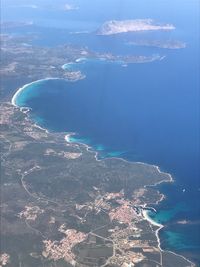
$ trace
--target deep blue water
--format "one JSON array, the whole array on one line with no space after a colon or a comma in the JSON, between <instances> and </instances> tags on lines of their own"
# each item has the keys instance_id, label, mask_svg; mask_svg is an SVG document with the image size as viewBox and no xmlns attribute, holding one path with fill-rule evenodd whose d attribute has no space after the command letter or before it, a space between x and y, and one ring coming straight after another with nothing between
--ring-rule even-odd
<instances>
[{"instance_id":1,"label":"deep blue water","mask_svg":"<svg viewBox=\"0 0 200 267\"><path fill-rule=\"evenodd\" d=\"M104 1L78 1L73 1L80 8L76 11L65 13L60 10L52 10L47 12L43 9L12 13L10 6L10 19L21 20L31 19L36 23L32 26L9 30L16 35L33 31L41 37L34 41L35 44L53 46L59 44L69 43L80 46L87 46L94 51L111 52L122 55L132 54L150 55L154 54L167 55L164 60L141 64L130 64L125 68L119 63L102 62L94 60L72 66L86 74L86 79L73 83L62 80L48 80L33 84L24 91L17 100L18 105L32 107L31 117L47 128L55 131L76 132L75 136L71 137L71 141L77 141L86 143L98 150L101 157L116 155L134 161L140 161L159 165L161 169L172 174L175 180L173 185L162 185L158 188L166 195L166 200L159 204L157 214L150 214L154 219L164 224L165 228L160 233L163 248L170 249L184 254L200 263L200 206L198 202L200 195L200 173L199 162L200 156L199 145L199 52L198 1L160 1L156 0L146 1ZM162 22L172 23L177 27L174 32L127 34L109 37L96 36L95 31L105 20L113 19L149 18ZM186 42L186 49L173 50L144 47L127 46L127 42L136 39L158 39L163 40L176 39ZM88 34L71 34L76 31L88 31ZM180 221L187 221L182 225Z\"/></svg>"}]
</instances>

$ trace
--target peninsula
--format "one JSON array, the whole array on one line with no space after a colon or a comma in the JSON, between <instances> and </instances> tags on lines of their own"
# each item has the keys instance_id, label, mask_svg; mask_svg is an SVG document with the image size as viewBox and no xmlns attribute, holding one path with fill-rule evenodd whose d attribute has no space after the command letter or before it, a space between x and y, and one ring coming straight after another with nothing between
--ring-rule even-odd
<instances>
[{"instance_id":1,"label":"peninsula","mask_svg":"<svg viewBox=\"0 0 200 267\"><path fill-rule=\"evenodd\" d=\"M86 54L87 51L66 46L57 48L43 48L24 45L24 39L22 43L7 35L3 37L2 56L2 66L1 73L5 75L1 87L3 91L0 109L2 115L0 119L1 131L1 193L1 243L0 266L13 267L19 266L34 267L39 266L50 267L54 266L61 267L122 267L130 266L143 267L147 266L186 267L196 266L184 257L171 252L162 250L158 234L159 226L151 223L145 211L153 203L157 203L163 199L163 195L159 193L154 185L164 182L172 182L172 178L169 174L161 172L157 166L136 162L130 162L117 158L98 159L96 153L83 144L70 143L66 137L66 133L49 132L34 124L30 117L27 109L19 108L11 104L11 98L18 88L37 79L42 79L46 76L64 78L65 72L61 67L64 62L69 62ZM24 55L28 55L25 59Z\"/></svg>"}]
</instances>

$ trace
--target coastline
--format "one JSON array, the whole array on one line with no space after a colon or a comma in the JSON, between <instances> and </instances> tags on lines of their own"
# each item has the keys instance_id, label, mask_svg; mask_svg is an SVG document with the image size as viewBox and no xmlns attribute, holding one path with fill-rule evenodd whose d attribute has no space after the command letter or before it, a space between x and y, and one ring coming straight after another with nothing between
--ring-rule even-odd
<instances>
[{"instance_id":1,"label":"coastline","mask_svg":"<svg viewBox=\"0 0 200 267\"><path fill-rule=\"evenodd\" d=\"M150 166L156 168L159 173L167 175L169 178L169 180L164 179L164 180L157 182L151 185L146 185L153 187L158 185L162 183L168 182L172 183L175 181L170 173L161 171L159 166L152 164L136 161L133 162L125 159L121 157L108 157L103 159L99 159L98 156L99 152L97 151L87 144L80 142L77 141L77 142L70 141L70 136L76 135L76 133L67 133L64 138L65 138L66 142L75 144L79 145L80 144L86 147L87 151L95 153L95 157L97 161L107 160L112 159L118 159L125 162L130 164L133 163L134 163L146 166Z\"/></svg>"},{"instance_id":2,"label":"coastline","mask_svg":"<svg viewBox=\"0 0 200 267\"><path fill-rule=\"evenodd\" d=\"M93 153L96 160L97 161L101 161L113 159L116 160L120 160L130 164L134 163L155 168L160 174L164 174L167 175L168 179L164 179L151 185L146 185L144 186L145 188L150 187L155 187L160 184L165 183L171 183L175 182L171 174L166 172L161 171L160 167L156 165L142 162L133 162L120 157L109 157L102 159L101 160L98 156L99 152L97 150L93 149L93 147L81 142L76 142L70 141L70 136L77 134L75 133L66 133L68 134L64 135L64 140L69 144L74 144L78 146L82 145L83 146L85 147L88 152ZM147 204L144 204L142 208L142 216L144 220L148 221L151 226L157 227L157 229L156 230L152 229L155 233L156 238L158 243L158 247L161 252L168 252L173 254L184 259L185 260L189 263L191 267L195 267L197 265L185 257L172 251L164 250L161 247L161 243L159 235L160 230L165 227L164 226L164 225L158 223L152 219L150 217L148 214L148 210L144 210ZM17 98L22 91L25 90L29 86L38 82L40 82L50 80L65 80L62 78L43 78L45 79L40 79L26 84L18 89L13 96L10 103L21 111L29 117L29 114L28 114L31 109L27 107L19 107L16 102ZM44 131L48 134L49 133L48 129L42 127L35 122L34 121L33 126L40 129L40 130ZM161 199L160 199L154 204L157 204L162 201L165 197L165 195L161 194Z\"/></svg>"},{"instance_id":3,"label":"coastline","mask_svg":"<svg viewBox=\"0 0 200 267\"><path fill-rule=\"evenodd\" d=\"M62 78L49 78L51 77L47 78L36 80L26 84L19 88L17 90L13 96L11 100L11 104L16 107L19 107L16 102L17 98L21 92L25 90L27 87L36 83L50 80L59 80L61 79L62 81ZM24 108L31 109L27 107L22 107L21 108Z\"/></svg>"},{"instance_id":4,"label":"coastline","mask_svg":"<svg viewBox=\"0 0 200 267\"><path fill-rule=\"evenodd\" d=\"M158 248L162 251L163 251L161 247L161 244L159 236L159 231L165 226L156 222L152 219L151 218L148 214L148 210L143 209L142 211L142 215L146 221L147 220L151 225L158 227L158 228L155 232L155 233L157 240L158 244Z\"/></svg>"},{"instance_id":5,"label":"coastline","mask_svg":"<svg viewBox=\"0 0 200 267\"><path fill-rule=\"evenodd\" d=\"M155 234L157 239L158 245L159 250L162 251L168 252L178 256L182 258L188 262L193 267L197 266L194 264L196 263L194 263L182 255L176 253L172 251L167 250L163 250L161 247L161 243L160 241L159 234L160 230L164 228L164 225L160 224L156 222L152 219L151 218L148 214L148 210L142 210L142 215L144 218L146 220L153 226L157 227L156 231L155 229Z\"/></svg>"}]
</instances>

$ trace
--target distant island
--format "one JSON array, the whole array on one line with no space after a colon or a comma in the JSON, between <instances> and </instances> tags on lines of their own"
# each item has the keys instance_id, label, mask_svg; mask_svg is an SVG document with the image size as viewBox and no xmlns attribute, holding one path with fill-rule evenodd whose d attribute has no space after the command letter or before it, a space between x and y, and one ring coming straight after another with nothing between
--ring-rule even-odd
<instances>
[{"instance_id":1,"label":"distant island","mask_svg":"<svg viewBox=\"0 0 200 267\"><path fill-rule=\"evenodd\" d=\"M184 43L180 41L168 40L164 41L156 40L142 40L138 41L132 41L127 43L128 45L141 46L148 46L160 48L169 49L179 49L186 48L186 43Z\"/></svg>"},{"instance_id":2,"label":"distant island","mask_svg":"<svg viewBox=\"0 0 200 267\"><path fill-rule=\"evenodd\" d=\"M65 4L63 10L68 11L76 10L79 8L70 4Z\"/></svg>"},{"instance_id":3,"label":"distant island","mask_svg":"<svg viewBox=\"0 0 200 267\"><path fill-rule=\"evenodd\" d=\"M133 20L125 20L121 21L115 20L105 22L100 28L97 32L97 34L102 35L110 35L122 33L133 32L146 31L165 30L173 30L176 28L171 24L160 24L156 23L151 19L137 19Z\"/></svg>"},{"instance_id":4,"label":"distant island","mask_svg":"<svg viewBox=\"0 0 200 267\"><path fill-rule=\"evenodd\" d=\"M20 27L30 26L34 24L33 23L32 21L20 21L16 22L10 21L2 21L4 22L0 22L0 26L2 30L7 29L15 28Z\"/></svg>"}]
</instances>

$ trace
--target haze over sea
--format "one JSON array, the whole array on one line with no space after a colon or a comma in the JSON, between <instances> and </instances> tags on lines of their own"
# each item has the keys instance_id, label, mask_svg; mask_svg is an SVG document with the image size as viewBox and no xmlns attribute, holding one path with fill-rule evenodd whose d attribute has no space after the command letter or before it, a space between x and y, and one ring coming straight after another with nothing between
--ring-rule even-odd
<instances>
[{"instance_id":1,"label":"haze over sea","mask_svg":"<svg viewBox=\"0 0 200 267\"><path fill-rule=\"evenodd\" d=\"M118 63L102 62L98 60L89 60L75 66L87 75L85 79L73 83L62 80L48 80L37 82L27 87L16 101L18 105L31 107L30 115L38 123L49 130L66 132L75 132L76 136L71 136L71 141L86 143L94 149L99 151L99 157L119 156L129 160L149 163L157 165L163 170L169 172L175 180L174 184L163 184L158 187L161 192L165 194L166 199L156 206L157 214L151 214L152 218L165 225L160 234L162 248L168 249L186 255L200 264L200 206L198 202L200 196L199 106L199 32L198 15L199 2L194 0L186 1L179 0L163 1L156 0L124 1L117 0L103 1L76 0L70 3L80 8L73 11L67 12L62 10L39 8L25 8L24 15L19 8L6 7L10 11L6 15L6 20L33 20L33 25L28 28L30 32L38 33L41 38L34 40L34 44L51 46L68 43L78 46L86 46L93 51L108 52L121 55L148 55L156 54L166 56L163 60L140 64L129 64L125 67ZM112 36L99 36L94 32L103 22L113 19L137 19L151 18L158 22L171 23L177 28L173 31L167 32L131 33ZM135 46L126 44L136 39L145 40L179 40L186 43L186 49L167 49L144 46ZM12 29L12 33L17 34L26 33L27 27ZM87 33L77 34L80 30ZM34 1L39 7L40 1Z\"/></svg>"}]
</instances>

